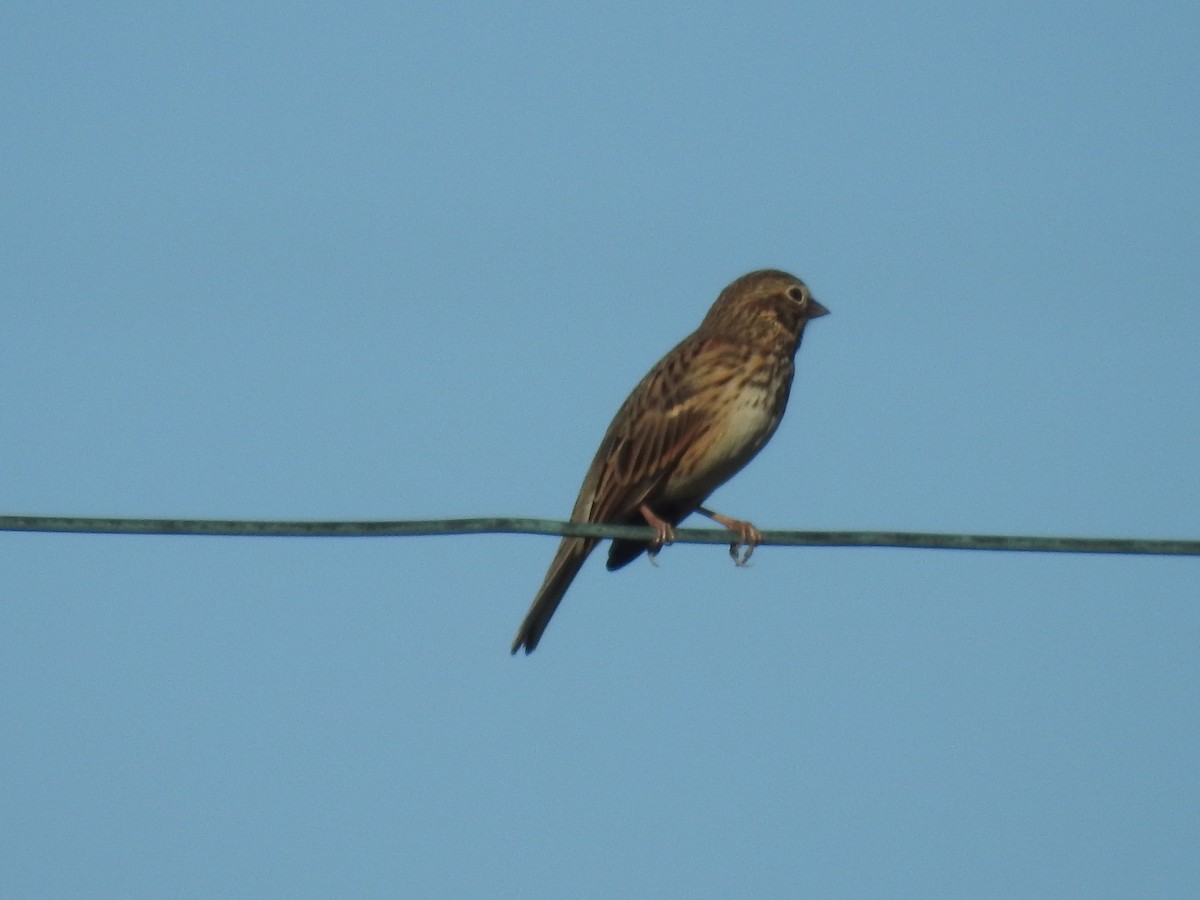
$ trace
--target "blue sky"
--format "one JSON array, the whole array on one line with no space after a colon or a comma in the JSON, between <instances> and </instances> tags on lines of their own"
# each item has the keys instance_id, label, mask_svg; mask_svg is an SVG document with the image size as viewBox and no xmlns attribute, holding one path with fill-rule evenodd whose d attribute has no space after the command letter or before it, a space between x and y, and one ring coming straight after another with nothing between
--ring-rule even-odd
<instances>
[{"instance_id":1,"label":"blue sky","mask_svg":"<svg viewBox=\"0 0 1200 900\"><path fill-rule=\"evenodd\" d=\"M788 416L768 448L711 505L766 528L922 530L1199 538L1200 60L1196 4L660 4L283 5L248 2L187 9L157 4L10 4L0 11L0 304L0 513L153 517L398 519L486 515L565 516L608 420L647 367L696 325L726 282L764 265L796 272L833 313L808 329ZM680 546L614 574L585 566L534 656L511 659L507 648L554 551L553 538L512 536L323 540L0 534L0 831L0 894L7 896L839 897L1190 896L1199 893L1200 571L1196 560L765 547L740 571L720 547Z\"/></svg>"}]
</instances>

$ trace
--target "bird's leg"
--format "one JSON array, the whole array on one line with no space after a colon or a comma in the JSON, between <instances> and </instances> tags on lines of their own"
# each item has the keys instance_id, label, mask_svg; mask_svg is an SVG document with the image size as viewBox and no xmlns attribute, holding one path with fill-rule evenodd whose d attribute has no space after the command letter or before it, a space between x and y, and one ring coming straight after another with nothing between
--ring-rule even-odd
<instances>
[{"instance_id":1,"label":"bird's leg","mask_svg":"<svg viewBox=\"0 0 1200 900\"><path fill-rule=\"evenodd\" d=\"M659 518L650 508L644 502L638 509L649 526L655 529L656 535L655 540L650 544L647 552L652 561L664 545L668 545L674 542L675 538L674 530L671 524Z\"/></svg>"},{"instance_id":2,"label":"bird's leg","mask_svg":"<svg viewBox=\"0 0 1200 900\"><path fill-rule=\"evenodd\" d=\"M761 532L752 524L746 521L733 519L703 507L698 507L697 511L737 534L738 540L730 545L730 554L737 566L745 566L750 558L755 548L762 540ZM739 555L739 547L746 547L744 554Z\"/></svg>"}]
</instances>

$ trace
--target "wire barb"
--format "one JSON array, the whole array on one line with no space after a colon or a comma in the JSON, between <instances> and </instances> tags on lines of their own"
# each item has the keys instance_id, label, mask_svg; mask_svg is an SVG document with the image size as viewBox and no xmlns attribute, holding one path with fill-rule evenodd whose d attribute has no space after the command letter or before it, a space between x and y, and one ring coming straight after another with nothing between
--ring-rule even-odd
<instances>
[{"instance_id":1,"label":"wire barb","mask_svg":"<svg viewBox=\"0 0 1200 900\"><path fill-rule=\"evenodd\" d=\"M656 535L651 527L581 523L535 518L494 517L395 521L284 521L0 516L0 531L57 533L282 537L386 537L479 534L521 534L615 538L652 541ZM1099 538L864 531L762 531L761 545L832 547L874 547L1074 553L1200 556L1200 540ZM675 532L675 543L729 544L728 529L680 529Z\"/></svg>"}]
</instances>

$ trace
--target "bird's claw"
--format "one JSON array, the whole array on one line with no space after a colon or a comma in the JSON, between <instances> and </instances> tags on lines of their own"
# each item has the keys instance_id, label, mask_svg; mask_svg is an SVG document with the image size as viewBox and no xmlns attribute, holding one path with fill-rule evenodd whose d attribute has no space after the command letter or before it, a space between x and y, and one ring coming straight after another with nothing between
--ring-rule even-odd
<instances>
[{"instance_id":1,"label":"bird's claw","mask_svg":"<svg viewBox=\"0 0 1200 900\"><path fill-rule=\"evenodd\" d=\"M673 527L669 524L665 522L659 522L660 527L656 528L656 536L654 541L654 545L659 548L675 543L675 533Z\"/></svg>"},{"instance_id":2,"label":"bird's claw","mask_svg":"<svg viewBox=\"0 0 1200 900\"><path fill-rule=\"evenodd\" d=\"M643 504L640 508L643 517L647 523L655 532L655 537L646 550L651 560L655 557L664 546L674 543L675 539L674 527L668 522L660 518L651 511L647 505Z\"/></svg>"},{"instance_id":3,"label":"bird's claw","mask_svg":"<svg viewBox=\"0 0 1200 900\"><path fill-rule=\"evenodd\" d=\"M747 565L756 547L762 540L761 532L751 523L738 520L731 520L721 523L736 532L738 539L730 545L729 552L736 566L743 567ZM745 552L738 553L743 547Z\"/></svg>"}]
</instances>

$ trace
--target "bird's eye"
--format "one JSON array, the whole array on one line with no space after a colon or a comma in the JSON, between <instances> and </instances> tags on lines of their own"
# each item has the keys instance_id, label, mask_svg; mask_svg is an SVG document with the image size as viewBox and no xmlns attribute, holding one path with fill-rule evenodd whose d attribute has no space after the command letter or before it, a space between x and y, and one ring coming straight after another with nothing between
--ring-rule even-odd
<instances>
[{"instance_id":1,"label":"bird's eye","mask_svg":"<svg viewBox=\"0 0 1200 900\"><path fill-rule=\"evenodd\" d=\"M788 289L787 294L790 299L798 303L804 303L805 299L805 294L803 289L798 286L794 286Z\"/></svg>"}]
</instances>

